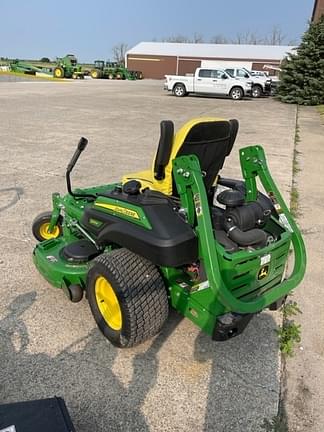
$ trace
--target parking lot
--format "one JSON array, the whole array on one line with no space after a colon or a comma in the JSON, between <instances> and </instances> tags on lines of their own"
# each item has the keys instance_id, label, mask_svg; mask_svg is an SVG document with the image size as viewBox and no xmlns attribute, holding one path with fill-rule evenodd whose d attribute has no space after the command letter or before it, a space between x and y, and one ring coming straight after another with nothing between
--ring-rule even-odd
<instances>
[{"instance_id":1,"label":"parking lot","mask_svg":"<svg viewBox=\"0 0 324 432\"><path fill-rule=\"evenodd\" d=\"M163 91L163 81L112 81L86 80L70 82L0 82L0 147L1 151L0 190L0 231L2 251L0 258L1 275L0 324L1 365L0 374L0 403L62 395L65 400L76 428L79 432L96 431L170 431L263 432L265 419L271 420L277 413L279 396L279 355L275 330L278 312L264 312L254 317L244 334L225 343L213 342L190 322L173 312L160 335L134 349L118 350L108 343L97 329L86 300L76 304L70 303L61 291L51 287L38 273L32 264L32 252L35 242L31 234L31 224L37 213L50 209L52 191L65 192L65 168L81 135L87 137L89 144L73 174L73 186L103 184L120 179L123 174L150 166L159 138L159 122L163 119L174 120L176 129L193 117L208 116L236 118L240 121L240 129L232 155L227 159L222 174L226 176L239 176L238 148L252 144L264 145L271 171L286 199L289 195L291 183L296 107L279 103L270 98L236 101L222 98L192 97L177 98Z\"/></svg>"}]
</instances>

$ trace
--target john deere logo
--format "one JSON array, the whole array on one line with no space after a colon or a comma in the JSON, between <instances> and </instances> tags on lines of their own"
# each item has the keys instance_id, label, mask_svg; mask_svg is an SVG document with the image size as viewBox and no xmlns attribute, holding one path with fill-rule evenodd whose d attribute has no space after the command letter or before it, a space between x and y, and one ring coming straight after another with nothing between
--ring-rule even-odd
<instances>
[{"instance_id":1,"label":"john deere logo","mask_svg":"<svg viewBox=\"0 0 324 432\"><path fill-rule=\"evenodd\" d=\"M264 266L259 270L258 275L258 280L260 280L264 278L268 275L269 271L269 266L267 265L265 266Z\"/></svg>"}]
</instances>

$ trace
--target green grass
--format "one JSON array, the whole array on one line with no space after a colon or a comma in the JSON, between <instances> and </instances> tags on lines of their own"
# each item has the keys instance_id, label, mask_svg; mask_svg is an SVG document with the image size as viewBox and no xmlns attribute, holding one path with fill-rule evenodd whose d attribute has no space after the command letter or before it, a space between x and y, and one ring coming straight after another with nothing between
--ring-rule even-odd
<instances>
[{"instance_id":1,"label":"green grass","mask_svg":"<svg viewBox=\"0 0 324 432\"><path fill-rule=\"evenodd\" d=\"M301 325L297 324L293 321L287 320L289 321L284 322L282 326L281 326L276 330L279 340L279 344L280 350L283 354L288 356L293 357L296 344L300 343L301 339Z\"/></svg>"},{"instance_id":2,"label":"green grass","mask_svg":"<svg viewBox=\"0 0 324 432\"><path fill-rule=\"evenodd\" d=\"M298 124L298 111L299 109L297 105L296 122L295 126L294 145L293 164L292 169L293 173L292 184L290 199L290 210L293 217L297 217L299 213L298 211L299 205L299 193L297 188L296 177L297 174L300 170L298 160L298 155L301 153L297 151L297 146L300 141L300 128Z\"/></svg>"},{"instance_id":3,"label":"green grass","mask_svg":"<svg viewBox=\"0 0 324 432\"><path fill-rule=\"evenodd\" d=\"M287 302L281 309L283 316L283 324L276 329L276 332L278 336L279 342L280 351L286 356L293 357L296 344L300 343L301 339L301 325L294 323L296 322L290 318L295 315L302 313L297 303L298 302Z\"/></svg>"},{"instance_id":4,"label":"green grass","mask_svg":"<svg viewBox=\"0 0 324 432\"><path fill-rule=\"evenodd\" d=\"M263 423L261 426L264 430L266 432L288 432L288 426L286 421L281 419L280 418L280 417L275 416L272 420L264 419Z\"/></svg>"},{"instance_id":5,"label":"green grass","mask_svg":"<svg viewBox=\"0 0 324 432\"><path fill-rule=\"evenodd\" d=\"M291 190L290 205L290 211L293 217L296 218L299 214L299 193L297 187L294 185L293 185Z\"/></svg>"}]
</instances>

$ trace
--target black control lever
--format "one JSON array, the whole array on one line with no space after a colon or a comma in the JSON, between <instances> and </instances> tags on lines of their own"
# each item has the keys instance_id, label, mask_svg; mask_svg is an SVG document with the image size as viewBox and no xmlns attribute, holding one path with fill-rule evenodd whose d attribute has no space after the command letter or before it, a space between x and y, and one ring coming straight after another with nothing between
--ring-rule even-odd
<instances>
[{"instance_id":1,"label":"black control lever","mask_svg":"<svg viewBox=\"0 0 324 432\"><path fill-rule=\"evenodd\" d=\"M74 167L79 157L86 147L88 143L88 141L86 138L82 137L81 137L78 144L77 148L70 161L67 167L67 172L69 172L70 173Z\"/></svg>"},{"instance_id":2,"label":"black control lever","mask_svg":"<svg viewBox=\"0 0 324 432\"><path fill-rule=\"evenodd\" d=\"M77 198L89 198L94 199L98 198L94 195L88 194L82 194L74 193L72 190L71 185L70 174L78 160L81 154L84 150L86 147L88 143L87 139L83 137L81 137L78 144L77 148L70 161L67 167L66 174L67 189L69 194L74 197Z\"/></svg>"}]
</instances>

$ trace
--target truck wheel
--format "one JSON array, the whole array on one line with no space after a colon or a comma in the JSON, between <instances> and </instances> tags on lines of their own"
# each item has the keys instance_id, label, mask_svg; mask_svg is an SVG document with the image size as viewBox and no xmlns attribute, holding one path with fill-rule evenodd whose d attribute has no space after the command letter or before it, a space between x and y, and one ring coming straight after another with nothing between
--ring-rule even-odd
<instances>
[{"instance_id":1,"label":"truck wheel","mask_svg":"<svg viewBox=\"0 0 324 432\"><path fill-rule=\"evenodd\" d=\"M112 80L113 78L114 80L114 76L113 73L109 73L108 75L108 79Z\"/></svg>"},{"instance_id":2,"label":"truck wheel","mask_svg":"<svg viewBox=\"0 0 324 432\"><path fill-rule=\"evenodd\" d=\"M42 241L51 239L59 237L62 233L62 218L60 215L57 226L56 224L51 234L48 230L51 218L52 212L45 212L38 215L34 220L32 224L32 232L34 236L38 241Z\"/></svg>"},{"instance_id":3,"label":"truck wheel","mask_svg":"<svg viewBox=\"0 0 324 432\"><path fill-rule=\"evenodd\" d=\"M123 79L123 75L122 74L118 72L117 74L116 72L116 79L119 80Z\"/></svg>"},{"instance_id":4,"label":"truck wheel","mask_svg":"<svg viewBox=\"0 0 324 432\"><path fill-rule=\"evenodd\" d=\"M186 89L184 85L182 84L176 84L173 89L173 94L178 97L182 97L186 95Z\"/></svg>"},{"instance_id":5,"label":"truck wheel","mask_svg":"<svg viewBox=\"0 0 324 432\"><path fill-rule=\"evenodd\" d=\"M157 268L151 262L123 248L109 253L104 253L94 260L94 264L88 273L87 282L87 296L92 313L99 328L106 338L114 345L121 348L132 347L156 335L160 330L168 316L168 301L166 289L162 278Z\"/></svg>"},{"instance_id":6,"label":"truck wheel","mask_svg":"<svg viewBox=\"0 0 324 432\"><path fill-rule=\"evenodd\" d=\"M56 78L64 78L64 69L61 67L55 67L53 72L53 76Z\"/></svg>"},{"instance_id":7,"label":"truck wheel","mask_svg":"<svg viewBox=\"0 0 324 432\"><path fill-rule=\"evenodd\" d=\"M262 94L262 90L261 86L257 85L253 85L255 86L252 86L252 97L257 98L261 97Z\"/></svg>"},{"instance_id":8,"label":"truck wheel","mask_svg":"<svg viewBox=\"0 0 324 432\"><path fill-rule=\"evenodd\" d=\"M72 79L79 79L79 75L76 73L72 73Z\"/></svg>"},{"instance_id":9,"label":"truck wheel","mask_svg":"<svg viewBox=\"0 0 324 432\"><path fill-rule=\"evenodd\" d=\"M233 87L230 92L230 97L234 100L238 100L242 99L244 94L242 88L238 87Z\"/></svg>"}]
</instances>

